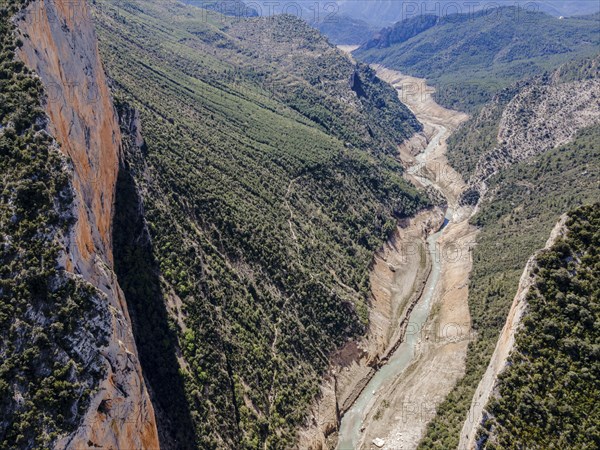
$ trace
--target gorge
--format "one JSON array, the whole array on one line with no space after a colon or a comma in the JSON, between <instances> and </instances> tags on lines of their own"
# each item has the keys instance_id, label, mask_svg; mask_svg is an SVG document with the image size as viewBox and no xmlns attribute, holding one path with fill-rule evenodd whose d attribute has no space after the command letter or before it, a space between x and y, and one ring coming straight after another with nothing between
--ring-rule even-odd
<instances>
[{"instance_id":1,"label":"gorge","mask_svg":"<svg viewBox=\"0 0 600 450\"><path fill-rule=\"evenodd\" d=\"M537 11L520 23L520 5L499 8L494 20L482 9L470 17L425 15L391 24L370 38L363 18L347 17L323 27L290 14L235 16L215 2L199 4L174 0L12 0L0 5L0 443L2 449L294 449L311 450L408 449L593 448L600 441L598 329L600 130L600 16L560 17ZM394 3L376 0L384 21ZM370 4L341 5L345 11L366 12ZM334 47L331 35L351 44L363 44ZM228 6L248 8L236 0Z\"/></svg>"}]
</instances>

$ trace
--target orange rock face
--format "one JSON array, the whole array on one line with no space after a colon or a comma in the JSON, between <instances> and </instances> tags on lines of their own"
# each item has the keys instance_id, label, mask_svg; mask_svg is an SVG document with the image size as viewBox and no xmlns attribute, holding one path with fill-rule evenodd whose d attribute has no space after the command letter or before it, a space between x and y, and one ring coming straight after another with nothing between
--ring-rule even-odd
<instances>
[{"instance_id":1,"label":"orange rock face","mask_svg":"<svg viewBox=\"0 0 600 450\"><path fill-rule=\"evenodd\" d=\"M115 449L159 449L159 442L154 412L141 371L126 303L113 272L111 232L116 181L119 165L121 138L117 117L98 53L96 37L90 15L84 0L63 0L45 1L35 0L15 19L22 45L18 55L26 65L38 74L45 87L47 97L45 108L50 121L48 130L61 145L62 150L72 162L74 175L72 182L75 191L74 216L78 219L71 235L65 238L65 246L68 250L66 269L83 277L106 295L106 305L113 317L109 344L98 349L106 361L107 377L102 380L79 429L58 442L57 448L84 449L96 446Z\"/></svg>"},{"instance_id":2,"label":"orange rock face","mask_svg":"<svg viewBox=\"0 0 600 450\"><path fill-rule=\"evenodd\" d=\"M108 262L112 262L111 247L111 216L118 165L121 137L110 94L99 58L93 26L84 2L68 0L32 1L19 25L24 43L20 55L24 62L40 76L46 88L47 98L46 110L51 120L51 132L61 145L63 152L71 158L75 172L73 183L83 204L79 211L77 227L78 247L83 258L87 260L95 253L100 253Z\"/></svg>"}]
</instances>

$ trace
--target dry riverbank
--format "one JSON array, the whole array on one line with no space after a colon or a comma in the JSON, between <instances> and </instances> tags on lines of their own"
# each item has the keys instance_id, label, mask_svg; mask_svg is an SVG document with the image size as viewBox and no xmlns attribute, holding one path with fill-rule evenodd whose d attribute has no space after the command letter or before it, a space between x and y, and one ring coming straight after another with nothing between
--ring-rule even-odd
<instances>
[{"instance_id":1,"label":"dry riverbank","mask_svg":"<svg viewBox=\"0 0 600 450\"><path fill-rule=\"evenodd\" d=\"M342 428L341 434L352 432L342 440L357 448L415 448L436 407L464 372L464 364L470 332L470 319L468 305L468 279L471 268L470 248L477 231L467 223L473 210L459 206L458 200L465 186L463 180L448 164L445 155L447 138L458 125L467 119L467 115L445 109L434 102L424 80L403 76L397 72L377 67L378 75L395 86L401 99L425 126L424 132L414 137L399 149L399 156L407 167L406 178L421 188L435 191L437 197L445 199L449 209L449 223L444 231L433 236L443 223L443 211L439 208L423 212L400 224L395 235L375 257L371 274L372 297L369 330L366 337L358 342L349 342L332 360L332 367L323 385L319 401L313 406L310 423L301 433L300 449L336 448L341 418L352 423ZM386 362L393 358L407 360L397 365L399 371L393 372ZM417 304L423 320L417 323L410 315ZM373 377L381 368L385 369L385 377Z\"/></svg>"},{"instance_id":2,"label":"dry riverbank","mask_svg":"<svg viewBox=\"0 0 600 450\"><path fill-rule=\"evenodd\" d=\"M458 200L465 187L463 180L448 164L446 157L446 140L457 126L468 118L465 114L446 109L438 105L430 95L434 92L423 80L405 76L397 72L377 67L378 75L395 86L401 99L415 114L425 127L424 133L413 138L400 149L400 156L407 168L407 177L417 186L436 190L445 198L453 215L445 231L438 240L432 256L440 261L440 277L434 289L430 315L424 325L412 331L420 334L413 360L409 367L377 392L366 411L359 448L377 448L373 443L377 441L378 447L397 450L416 448L428 422L434 417L435 409L463 374L467 347L470 336L470 318L468 304L468 280L472 265L469 252L476 238L476 229L468 224L468 220L473 211L458 204Z\"/></svg>"},{"instance_id":3,"label":"dry riverbank","mask_svg":"<svg viewBox=\"0 0 600 450\"><path fill-rule=\"evenodd\" d=\"M372 291L370 310L369 329L365 338L359 341L350 341L333 356L330 370L322 385L320 397L311 410L309 425L300 434L300 449L320 449L334 447L338 438L336 434L341 416L350 408L375 373L377 368L397 344L406 330L408 314L420 296L431 268L426 249L426 237L439 228L443 221L443 211L438 208L423 211L412 218L401 221L391 240L375 255L370 276Z\"/></svg>"}]
</instances>

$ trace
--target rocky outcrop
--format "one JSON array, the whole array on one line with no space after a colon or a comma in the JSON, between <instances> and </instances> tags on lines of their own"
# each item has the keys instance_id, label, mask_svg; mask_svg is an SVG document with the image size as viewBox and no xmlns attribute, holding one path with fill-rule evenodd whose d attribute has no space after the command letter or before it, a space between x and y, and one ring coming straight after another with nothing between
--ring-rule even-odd
<instances>
[{"instance_id":1,"label":"rocky outcrop","mask_svg":"<svg viewBox=\"0 0 600 450\"><path fill-rule=\"evenodd\" d=\"M125 300L113 271L111 232L116 183L119 163L121 139L118 122L99 57L94 30L85 2L57 1L32 1L27 8L15 18L22 46L17 54L28 67L36 72L42 81L47 95L45 109L50 121L48 130L60 144L62 152L72 161L74 172L73 186L76 194L73 213L77 220L70 236L65 237L64 247L68 249L63 263L67 271L81 277L105 294L106 302L104 306L112 318L108 328L108 345L98 344L98 350L105 360L107 376L100 383L79 428L74 433L58 441L57 448L86 448L93 446L128 449L159 449L154 413L142 375Z\"/></svg>"},{"instance_id":2,"label":"rocky outcrop","mask_svg":"<svg viewBox=\"0 0 600 450\"><path fill-rule=\"evenodd\" d=\"M535 265L535 254L528 261L520 280L518 289L504 326L489 364L486 371L477 388L472 400L471 405L462 429L460 437L459 450L471 450L476 448L476 441L477 431L484 418L484 410L495 386L499 375L506 366L508 357L514 346L515 340L515 335L527 306L526 298L534 281L532 270ZM549 249L559 237L565 233L565 225L568 215L563 215L554 228L544 248Z\"/></svg>"},{"instance_id":3,"label":"rocky outcrop","mask_svg":"<svg viewBox=\"0 0 600 450\"><path fill-rule=\"evenodd\" d=\"M484 194L487 188L486 181L500 170L513 164L538 155L570 142L581 129L600 122L600 78L597 73L599 57L589 61L590 76L578 76L573 80L569 79L568 72L569 65L560 68L551 74L531 81L521 83L516 92L503 109L498 125L497 144L480 157L469 183L472 188ZM485 121L485 114L489 112L489 108L484 108L475 120Z\"/></svg>"}]
</instances>

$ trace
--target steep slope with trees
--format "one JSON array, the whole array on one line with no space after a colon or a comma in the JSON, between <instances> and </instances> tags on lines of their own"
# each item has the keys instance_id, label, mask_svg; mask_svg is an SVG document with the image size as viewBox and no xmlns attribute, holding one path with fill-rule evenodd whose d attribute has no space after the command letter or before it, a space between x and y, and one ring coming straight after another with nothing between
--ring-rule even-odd
<instances>
[{"instance_id":1,"label":"steep slope with trees","mask_svg":"<svg viewBox=\"0 0 600 450\"><path fill-rule=\"evenodd\" d=\"M598 343L600 339L600 203L570 211L566 226L566 236L558 240L550 249L538 254L532 276L534 280L526 300L527 307L522 324L516 334L515 348L510 356L504 371L500 373L495 395L487 406L482 427L477 438L479 448L491 449L506 448L572 448L587 449L596 448L600 442L599 418L596 401L600 396L600 359Z\"/></svg>"},{"instance_id":2,"label":"steep slope with trees","mask_svg":"<svg viewBox=\"0 0 600 450\"><path fill-rule=\"evenodd\" d=\"M145 374L151 388L163 448L282 448L294 444L296 428L304 422L308 406L318 392L319 374L327 367L329 353L365 330L369 304L369 270L374 252L395 228L397 218L412 214L427 203L402 178L400 165L393 156L397 145L421 127L411 113L400 103L393 89L377 79L369 67L355 65L301 20L288 16L237 20L173 2L97 2L95 13L102 53L118 102L128 149L122 169L114 240L120 243L115 265L129 304Z\"/></svg>"}]
</instances>

